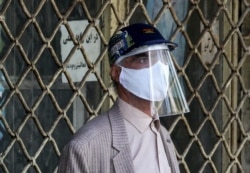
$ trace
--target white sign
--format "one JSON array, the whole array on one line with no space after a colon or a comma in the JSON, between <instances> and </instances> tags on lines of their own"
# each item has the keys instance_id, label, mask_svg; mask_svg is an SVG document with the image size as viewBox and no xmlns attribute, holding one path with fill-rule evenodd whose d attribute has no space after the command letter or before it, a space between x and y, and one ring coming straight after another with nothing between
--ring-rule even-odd
<instances>
[{"instance_id":1,"label":"white sign","mask_svg":"<svg viewBox=\"0 0 250 173\"><path fill-rule=\"evenodd\" d=\"M84 57L80 49L77 49L74 53L70 58L69 62L67 64L67 71L70 75L73 82L80 82L87 71L88 67L84 59ZM88 32L82 43L81 43L85 50L87 56L90 61L94 63L100 53L101 45L100 37L94 27L92 27ZM74 46L74 44L65 26L63 24L60 29L61 33L60 45L61 47L61 53L62 61L64 62L69 55L70 52ZM89 24L87 20L81 20L77 21L69 21L68 24L70 25L71 29L74 33L75 39L80 40L81 36L82 38L83 33L87 26ZM96 78L94 74L91 74L87 79L87 81L96 81ZM66 75L62 75L62 80L63 84L68 82L65 76ZM98 66L97 70L101 70Z\"/></svg>"}]
</instances>

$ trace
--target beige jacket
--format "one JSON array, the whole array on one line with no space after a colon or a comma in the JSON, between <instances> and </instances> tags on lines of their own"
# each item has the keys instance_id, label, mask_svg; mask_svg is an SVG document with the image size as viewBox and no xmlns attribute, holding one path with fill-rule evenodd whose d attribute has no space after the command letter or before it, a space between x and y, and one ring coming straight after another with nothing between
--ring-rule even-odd
<instances>
[{"instance_id":1,"label":"beige jacket","mask_svg":"<svg viewBox=\"0 0 250 173\"><path fill-rule=\"evenodd\" d=\"M131 158L130 150L124 122L121 114L117 104L115 104L109 111L103 114L92 120L79 129L70 142L65 146L61 156L59 166L58 172L61 173L135 173L133 162ZM169 134L165 128L161 126L161 135L163 139L166 154L168 158L172 173L179 173L179 168L175 153L174 147L171 139Z\"/></svg>"}]
</instances>

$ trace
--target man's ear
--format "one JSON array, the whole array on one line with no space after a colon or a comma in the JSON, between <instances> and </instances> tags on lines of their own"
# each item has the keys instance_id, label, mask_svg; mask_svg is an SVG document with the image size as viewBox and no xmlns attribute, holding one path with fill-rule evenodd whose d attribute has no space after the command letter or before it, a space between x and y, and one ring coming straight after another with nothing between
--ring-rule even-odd
<instances>
[{"instance_id":1,"label":"man's ear","mask_svg":"<svg viewBox=\"0 0 250 173\"><path fill-rule=\"evenodd\" d=\"M116 82L119 82L119 78L121 70L121 67L120 67L116 65L112 65L110 69L110 75L112 80Z\"/></svg>"}]
</instances>

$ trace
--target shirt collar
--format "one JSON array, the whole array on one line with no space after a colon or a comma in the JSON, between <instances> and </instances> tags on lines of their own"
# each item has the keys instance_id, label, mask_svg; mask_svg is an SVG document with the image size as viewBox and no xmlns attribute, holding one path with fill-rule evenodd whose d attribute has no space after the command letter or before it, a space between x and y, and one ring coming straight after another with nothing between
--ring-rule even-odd
<instances>
[{"instance_id":1,"label":"shirt collar","mask_svg":"<svg viewBox=\"0 0 250 173\"><path fill-rule=\"evenodd\" d=\"M153 118L136 108L132 106L124 101L122 99L118 98L118 104L121 112L125 120L126 120L136 128L139 132L143 133L149 126L153 119Z\"/></svg>"}]
</instances>

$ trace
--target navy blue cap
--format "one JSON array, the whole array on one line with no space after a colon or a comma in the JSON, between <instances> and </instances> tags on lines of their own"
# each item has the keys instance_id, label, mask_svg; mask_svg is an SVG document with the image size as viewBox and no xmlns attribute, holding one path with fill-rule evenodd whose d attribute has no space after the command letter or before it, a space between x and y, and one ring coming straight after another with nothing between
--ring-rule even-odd
<instances>
[{"instance_id":1,"label":"navy blue cap","mask_svg":"<svg viewBox=\"0 0 250 173\"><path fill-rule=\"evenodd\" d=\"M177 45L178 44L169 41L165 39L157 29L151 25L142 23L137 23L123 28L116 33L112 36L109 42L108 48L108 52L110 63L111 64L112 64L121 56L125 55L132 50L139 47L147 45L152 45L164 43L167 44L168 47L170 51L174 49Z\"/></svg>"}]
</instances>

